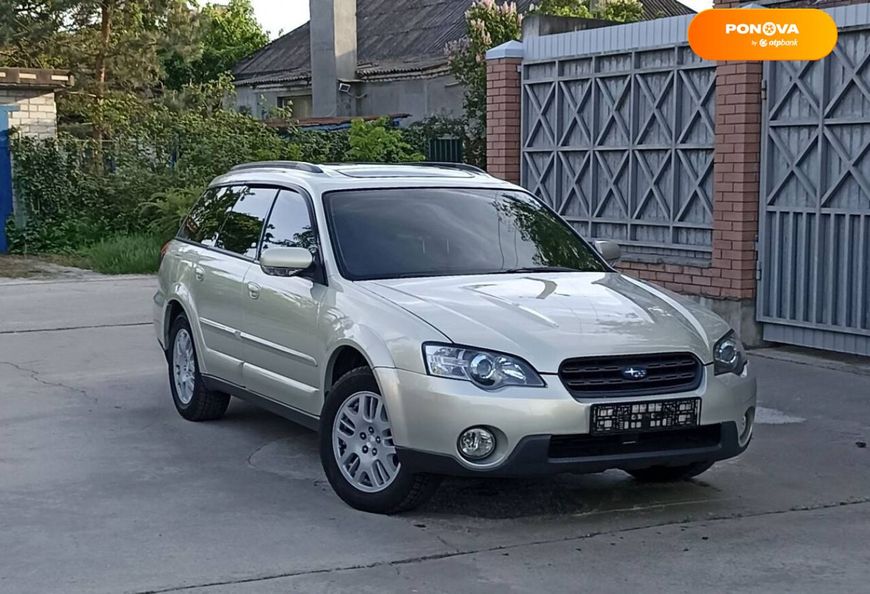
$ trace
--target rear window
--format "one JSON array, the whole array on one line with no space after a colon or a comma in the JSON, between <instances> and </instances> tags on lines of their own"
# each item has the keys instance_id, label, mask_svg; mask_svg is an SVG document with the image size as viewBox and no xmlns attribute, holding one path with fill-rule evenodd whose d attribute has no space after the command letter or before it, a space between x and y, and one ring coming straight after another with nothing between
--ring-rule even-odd
<instances>
[{"instance_id":1,"label":"rear window","mask_svg":"<svg viewBox=\"0 0 870 594\"><path fill-rule=\"evenodd\" d=\"M197 202L185 220L176 237L208 247L214 247L249 258L256 258L258 246L264 222L268 216L278 190L274 188L240 186L209 188Z\"/></svg>"},{"instance_id":2,"label":"rear window","mask_svg":"<svg viewBox=\"0 0 870 594\"><path fill-rule=\"evenodd\" d=\"M258 245L264 224L278 191L274 188L266 188L246 187L237 197L236 201L226 216L215 243L215 247L241 255L248 258L256 258Z\"/></svg>"},{"instance_id":3,"label":"rear window","mask_svg":"<svg viewBox=\"0 0 870 594\"><path fill-rule=\"evenodd\" d=\"M233 188L217 187L208 189L200 198L191 210L178 233L178 238L208 246L214 246L219 232L227 213L236 201L237 195ZM243 188L237 188L240 192Z\"/></svg>"}]
</instances>

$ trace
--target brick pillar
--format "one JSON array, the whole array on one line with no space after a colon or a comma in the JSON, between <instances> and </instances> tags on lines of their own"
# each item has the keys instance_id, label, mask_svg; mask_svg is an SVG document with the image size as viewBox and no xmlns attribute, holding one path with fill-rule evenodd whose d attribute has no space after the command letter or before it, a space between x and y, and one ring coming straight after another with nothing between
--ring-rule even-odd
<instances>
[{"instance_id":1,"label":"brick pillar","mask_svg":"<svg viewBox=\"0 0 870 594\"><path fill-rule=\"evenodd\" d=\"M521 142L521 77L520 68L523 52L522 43L511 41L487 52L487 170L492 175L516 184L520 184Z\"/></svg>"},{"instance_id":2,"label":"brick pillar","mask_svg":"<svg viewBox=\"0 0 870 594\"><path fill-rule=\"evenodd\" d=\"M756 242L758 231L759 191L761 151L761 98L762 62L722 62L717 66L716 101L716 124L714 162L714 185L713 267L721 271L722 278L730 281L729 286L723 288L723 297L739 299L754 299L756 286Z\"/></svg>"},{"instance_id":3,"label":"brick pillar","mask_svg":"<svg viewBox=\"0 0 870 594\"><path fill-rule=\"evenodd\" d=\"M716 69L714 174L713 193L714 220L713 225L713 249L712 268L715 282L721 287L720 297L729 300L731 307L726 303L716 309L731 312L730 320L746 344L757 344L761 342L760 329L755 317L758 222L760 182L762 102L761 96L763 64L759 62L719 62ZM735 0L714 0L714 7L721 8L737 7L741 3Z\"/></svg>"}]
</instances>

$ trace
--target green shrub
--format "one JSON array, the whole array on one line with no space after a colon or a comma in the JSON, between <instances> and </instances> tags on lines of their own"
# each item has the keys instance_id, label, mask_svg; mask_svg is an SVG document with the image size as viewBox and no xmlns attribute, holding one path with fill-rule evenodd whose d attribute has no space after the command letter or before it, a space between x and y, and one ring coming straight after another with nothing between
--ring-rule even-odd
<instances>
[{"instance_id":1,"label":"green shrub","mask_svg":"<svg viewBox=\"0 0 870 594\"><path fill-rule=\"evenodd\" d=\"M176 234L184 218L188 213L197 199L205 191L205 186L197 186L173 189L154 194L149 201L144 203L140 209L144 219L148 221L148 230L159 237L168 240Z\"/></svg>"},{"instance_id":2,"label":"green shrub","mask_svg":"<svg viewBox=\"0 0 870 594\"><path fill-rule=\"evenodd\" d=\"M13 141L14 181L17 203L14 221L6 222L11 253L72 253L110 236L146 233L167 239L177 231L181 219L211 180L239 163L266 160L304 160L312 162L391 162L424 160L424 156L406 140L407 132L393 127L388 121L354 121L350 131L334 132L299 131L291 127L286 138L261 122L234 112L205 106L181 108L137 102L142 111L131 113L117 126L113 139L99 143L62 134L58 139L41 141L21 137Z\"/></svg>"},{"instance_id":3,"label":"green shrub","mask_svg":"<svg viewBox=\"0 0 870 594\"><path fill-rule=\"evenodd\" d=\"M349 136L350 149L348 153L349 160L355 162L396 162L421 161L425 159L424 155L414 151L412 146L405 140L401 131L390 126L388 120L384 119L367 122L360 119L352 120Z\"/></svg>"},{"instance_id":4,"label":"green shrub","mask_svg":"<svg viewBox=\"0 0 870 594\"><path fill-rule=\"evenodd\" d=\"M143 274L157 272L159 253L162 243L161 239L154 235L144 234L131 234L129 235L119 235L105 239L79 250L76 254L81 258L83 266L104 274Z\"/></svg>"},{"instance_id":5,"label":"green shrub","mask_svg":"<svg viewBox=\"0 0 870 594\"><path fill-rule=\"evenodd\" d=\"M299 147L299 159L306 162L317 163L335 163L347 160L350 148L349 141L349 134L347 130L324 131L320 130L295 130L290 133L288 139Z\"/></svg>"}]
</instances>

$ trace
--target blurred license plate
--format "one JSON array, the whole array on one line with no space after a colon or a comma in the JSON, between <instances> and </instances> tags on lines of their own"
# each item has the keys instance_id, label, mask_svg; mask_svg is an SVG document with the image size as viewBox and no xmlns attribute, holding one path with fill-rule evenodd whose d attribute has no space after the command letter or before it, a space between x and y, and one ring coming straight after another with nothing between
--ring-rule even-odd
<instances>
[{"instance_id":1,"label":"blurred license plate","mask_svg":"<svg viewBox=\"0 0 870 594\"><path fill-rule=\"evenodd\" d=\"M592 434L613 433L631 433L689 427L698 425L700 413L700 398L669 400L646 402L636 402L601 404L594 405L592 409L591 430Z\"/></svg>"}]
</instances>

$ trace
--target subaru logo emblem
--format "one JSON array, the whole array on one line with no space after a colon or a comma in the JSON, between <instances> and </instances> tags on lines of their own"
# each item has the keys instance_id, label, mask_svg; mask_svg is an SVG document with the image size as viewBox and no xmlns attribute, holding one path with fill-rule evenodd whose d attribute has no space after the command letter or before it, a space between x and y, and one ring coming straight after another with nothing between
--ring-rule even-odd
<instances>
[{"instance_id":1,"label":"subaru logo emblem","mask_svg":"<svg viewBox=\"0 0 870 594\"><path fill-rule=\"evenodd\" d=\"M621 373L624 378L630 380L641 380L647 377L647 369L642 367L636 367L628 367L623 369Z\"/></svg>"}]
</instances>

